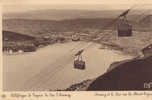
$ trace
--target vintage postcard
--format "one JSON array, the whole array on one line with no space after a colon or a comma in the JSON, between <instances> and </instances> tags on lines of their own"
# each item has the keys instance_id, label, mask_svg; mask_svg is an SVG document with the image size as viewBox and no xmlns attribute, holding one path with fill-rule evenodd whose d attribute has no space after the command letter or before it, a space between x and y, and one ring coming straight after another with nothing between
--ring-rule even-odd
<instances>
[{"instance_id":1,"label":"vintage postcard","mask_svg":"<svg viewBox=\"0 0 152 100\"><path fill-rule=\"evenodd\" d=\"M98 98L112 98L123 97L127 98L132 97L137 97L142 100L144 99L148 100L152 100L152 2L149 0L117 0L113 1L99 0L42 0L2 0L1 7L1 75L1 96L4 100L32 99L41 99L45 98L58 99L63 97L67 99L82 99L79 97Z\"/></svg>"}]
</instances>

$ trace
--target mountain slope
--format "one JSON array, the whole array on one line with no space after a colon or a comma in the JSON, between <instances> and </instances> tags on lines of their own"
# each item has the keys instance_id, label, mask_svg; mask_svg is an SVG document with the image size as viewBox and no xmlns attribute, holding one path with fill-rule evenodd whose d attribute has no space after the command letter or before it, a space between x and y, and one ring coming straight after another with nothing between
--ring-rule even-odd
<instances>
[{"instance_id":1,"label":"mountain slope","mask_svg":"<svg viewBox=\"0 0 152 100\"><path fill-rule=\"evenodd\" d=\"M111 90L152 90L152 89L151 85L147 85L150 84L152 81L152 63L152 56L150 57L149 57L141 59L135 59L125 63L121 64L111 71L106 73L105 74L100 76L89 86L87 90L91 91L106 90L104 91Z\"/></svg>"},{"instance_id":2,"label":"mountain slope","mask_svg":"<svg viewBox=\"0 0 152 100\"><path fill-rule=\"evenodd\" d=\"M2 31L3 37L3 41L7 40L8 41L19 41L32 40L32 41L36 39L35 38L31 36L25 35L19 33L8 31L4 31L6 30Z\"/></svg>"}]
</instances>

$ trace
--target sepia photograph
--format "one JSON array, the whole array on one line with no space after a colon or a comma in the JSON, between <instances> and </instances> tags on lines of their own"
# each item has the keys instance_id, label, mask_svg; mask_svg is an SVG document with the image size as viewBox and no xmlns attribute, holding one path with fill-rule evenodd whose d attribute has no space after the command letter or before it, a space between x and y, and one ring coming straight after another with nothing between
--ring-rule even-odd
<instances>
[{"instance_id":1,"label":"sepia photograph","mask_svg":"<svg viewBox=\"0 0 152 100\"><path fill-rule=\"evenodd\" d=\"M99 0L52 0L2 0L2 49L3 55L2 75L3 91L9 92L14 91L151 91L152 89L152 3L147 2L150 0L141 1L143 0L117 0L113 1Z\"/></svg>"}]
</instances>

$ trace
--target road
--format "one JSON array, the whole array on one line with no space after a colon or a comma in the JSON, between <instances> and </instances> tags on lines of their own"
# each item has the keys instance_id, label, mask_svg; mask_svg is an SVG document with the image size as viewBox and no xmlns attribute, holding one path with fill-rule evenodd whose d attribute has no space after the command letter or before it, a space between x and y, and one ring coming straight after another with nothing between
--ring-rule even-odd
<instances>
[{"instance_id":1,"label":"road","mask_svg":"<svg viewBox=\"0 0 152 100\"><path fill-rule=\"evenodd\" d=\"M44 91L60 89L64 89L75 83L77 83L87 79L90 79L95 78L104 73L112 62L127 59L132 57L125 55L123 55L117 51L108 50L104 49L99 49L100 45L95 43L83 53L83 58L86 62L86 70L82 70L74 69L73 66L74 54L79 50L85 47L87 47L88 43L84 42L68 42L70 43L66 43L60 44L60 43L48 46L40 49L35 52L21 54L15 55L9 55L3 54L3 87L5 91Z\"/></svg>"}]
</instances>

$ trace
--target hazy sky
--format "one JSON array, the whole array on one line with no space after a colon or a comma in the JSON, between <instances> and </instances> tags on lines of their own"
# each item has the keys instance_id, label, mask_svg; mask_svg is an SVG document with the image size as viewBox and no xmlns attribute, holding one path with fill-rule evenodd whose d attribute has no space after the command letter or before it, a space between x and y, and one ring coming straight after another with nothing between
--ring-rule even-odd
<instances>
[{"instance_id":1,"label":"hazy sky","mask_svg":"<svg viewBox=\"0 0 152 100\"><path fill-rule=\"evenodd\" d=\"M17 12L33 10L46 9L89 9L93 10L110 9L125 9L129 8L134 5L138 6L139 7L146 8L147 6L145 7L140 5L147 4L152 4L152 0L0 0L2 1L3 11L4 12ZM150 5L148 8L151 7ZM121 5L124 4L126 5Z\"/></svg>"}]
</instances>

